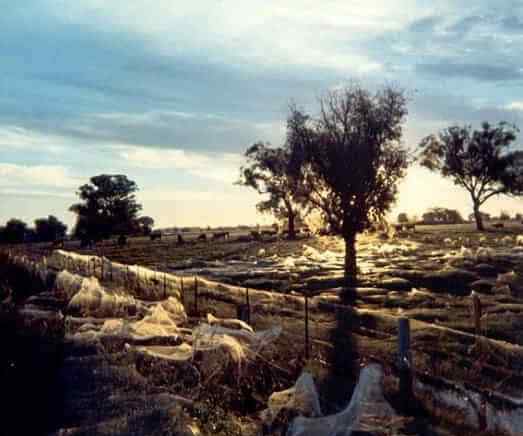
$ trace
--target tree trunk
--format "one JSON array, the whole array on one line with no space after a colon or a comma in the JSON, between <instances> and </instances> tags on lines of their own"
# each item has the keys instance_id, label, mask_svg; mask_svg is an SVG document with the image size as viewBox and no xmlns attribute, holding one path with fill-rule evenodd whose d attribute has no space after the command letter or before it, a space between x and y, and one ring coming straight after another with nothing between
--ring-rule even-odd
<instances>
[{"instance_id":1,"label":"tree trunk","mask_svg":"<svg viewBox=\"0 0 523 436\"><path fill-rule=\"evenodd\" d=\"M345 281L348 286L356 285L357 279L357 272L356 249L356 235L352 233L344 235L345 245L345 262L344 269Z\"/></svg>"},{"instance_id":2,"label":"tree trunk","mask_svg":"<svg viewBox=\"0 0 523 436\"><path fill-rule=\"evenodd\" d=\"M483 221L481 213L479 210L479 205L476 201L474 204L473 210L477 228L478 231L484 231Z\"/></svg>"},{"instance_id":3,"label":"tree trunk","mask_svg":"<svg viewBox=\"0 0 523 436\"><path fill-rule=\"evenodd\" d=\"M296 239L295 220L295 214L291 212L289 212L288 217L288 239L292 240Z\"/></svg>"}]
</instances>

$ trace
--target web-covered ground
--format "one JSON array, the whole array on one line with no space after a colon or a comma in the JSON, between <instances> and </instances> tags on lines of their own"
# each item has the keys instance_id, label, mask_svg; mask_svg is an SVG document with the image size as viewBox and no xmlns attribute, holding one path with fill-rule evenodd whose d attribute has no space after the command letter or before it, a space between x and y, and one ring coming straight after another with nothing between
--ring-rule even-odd
<instances>
[{"instance_id":1,"label":"web-covered ground","mask_svg":"<svg viewBox=\"0 0 523 436\"><path fill-rule=\"evenodd\" d=\"M72 423L82 421L84 430L93 422L92 407L107 395L104 384L116 383L115 390L121 393L98 416L129 424L129 417L122 411L127 400L131 411L139 409L152 398L150 409L136 419L151 433L156 419L168 428L175 424L164 416L174 416L187 427L186 415L164 413L182 400L163 394L177 395L198 405L188 415L203 433L248 434L260 430L260 413L268 407L270 393L291 387L304 368L314 377L323 414L330 415L347 406L362 367L373 361L385 368L385 395L401 427L395 434L455 434L458 428L461 434L502 434L493 422L500 419L492 410L517 410L523 391L523 342L522 265L523 254L516 230L502 232L422 231L384 241L372 235L359 240L358 262L362 272L358 288L342 290L343 245L337 238L315 238L297 241L251 242L224 241L178 247L170 239L152 243L144 239L132 240L128 248L104 245L93 252L130 265L130 271L148 282L147 289L157 289L157 299L150 292L145 300L140 293L147 287L128 279L122 291L116 283L116 269L93 269L110 295L93 300L81 295L61 304L63 312L68 313L66 361L72 366L68 376L94 387L86 395L85 386L68 392L72 403L86 414L70 417ZM184 359L183 341L193 348L193 329L216 319L236 318L238 305L246 302L246 288L250 290L251 326L256 334L280 327L281 332L264 352L244 361L242 377L238 378L238 363L244 357L229 341L228 350L235 350L225 372L215 361L224 362L224 354L208 359L202 351L195 366L199 376ZM412 363L417 375L418 410L405 412L396 396L397 324L399 315L411 318ZM172 334L171 316L164 313L177 309L162 292L164 285L162 270L184 278L183 303L189 318L174 323L179 332ZM474 288L482 303L481 333L491 341L475 337L470 295ZM28 316L54 300L43 294L22 306ZM309 351L305 353L303 292L309 294ZM391 428L377 426L373 434L386 434ZM197 300L194 285L194 274L200 277ZM152 341L143 334L164 331ZM515 416L504 414L505 429ZM74 264L68 266L72 273L83 275ZM204 278L232 286L210 285ZM136 393L142 389L147 394L137 401ZM133 264L153 267L149 272ZM170 335L182 343L170 343ZM85 397L84 407L76 402ZM101 379L92 374L101 370Z\"/></svg>"}]
</instances>

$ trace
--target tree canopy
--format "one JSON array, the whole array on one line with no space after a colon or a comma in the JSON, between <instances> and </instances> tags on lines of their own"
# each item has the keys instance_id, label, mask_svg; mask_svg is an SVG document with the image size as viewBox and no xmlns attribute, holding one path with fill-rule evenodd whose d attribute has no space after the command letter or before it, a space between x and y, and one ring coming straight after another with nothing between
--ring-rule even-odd
<instances>
[{"instance_id":1,"label":"tree canopy","mask_svg":"<svg viewBox=\"0 0 523 436\"><path fill-rule=\"evenodd\" d=\"M373 222L380 221L389 210L397 194L397 183L404 176L408 161L407 151L401 142L403 124L407 114L406 99L404 92L387 86L374 93L354 84L345 88L330 92L320 99L320 115L315 118L293 107L290 116L288 141L294 160L302 163L302 174L309 179L309 189L304 191L310 206L321 208L334 229L339 231L344 238L346 247L345 274L348 281L355 281L357 273L355 246L356 235L370 227Z\"/></svg>"},{"instance_id":2,"label":"tree canopy","mask_svg":"<svg viewBox=\"0 0 523 436\"><path fill-rule=\"evenodd\" d=\"M149 235L152 231L154 224L154 219L148 216L141 216L143 217L139 217L136 221L136 225L138 226L138 232L143 234L145 235Z\"/></svg>"},{"instance_id":3,"label":"tree canopy","mask_svg":"<svg viewBox=\"0 0 523 436\"><path fill-rule=\"evenodd\" d=\"M301 193L300 180L298 173L293 166L292 156L289 147L272 147L267 143L258 142L248 148L245 154L246 164L240 168L240 178L238 184L253 188L260 194L269 196L257 204L258 211L263 213L270 212L279 220L288 222L289 238L295 238L295 221L300 212L299 207Z\"/></svg>"},{"instance_id":4,"label":"tree canopy","mask_svg":"<svg viewBox=\"0 0 523 436\"><path fill-rule=\"evenodd\" d=\"M67 226L54 216L49 214L48 218L41 218L35 220L35 236L38 241L44 242L48 242L62 239L66 236Z\"/></svg>"},{"instance_id":5,"label":"tree canopy","mask_svg":"<svg viewBox=\"0 0 523 436\"><path fill-rule=\"evenodd\" d=\"M142 207L136 200L135 193L138 189L136 183L123 175L102 175L91 177L90 183L80 186L77 193L81 201L71 206L70 210L77 214L77 220L74 232L76 237L83 238L102 239L118 233L123 234L132 233L136 227L137 216Z\"/></svg>"},{"instance_id":6,"label":"tree canopy","mask_svg":"<svg viewBox=\"0 0 523 436\"><path fill-rule=\"evenodd\" d=\"M459 211L452 209L445 208L441 207L434 207L425 212L422 216L422 221L426 224L456 224L461 223L464 221Z\"/></svg>"},{"instance_id":7,"label":"tree canopy","mask_svg":"<svg viewBox=\"0 0 523 436\"><path fill-rule=\"evenodd\" d=\"M4 227L0 227L0 242L5 243L12 244L25 242L29 234L29 230L27 225L24 221L17 219L13 218L8 221Z\"/></svg>"},{"instance_id":8,"label":"tree canopy","mask_svg":"<svg viewBox=\"0 0 523 436\"><path fill-rule=\"evenodd\" d=\"M409 222L409 219L407 214L403 212L404 213L399 213L397 217L397 222L400 223L405 223Z\"/></svg>"},{"instance_id":9,"label":"tree canopy","mask_svg":"<svg viewBox=\"0 0 523 436\"><path fill-rule=\"evenodd\" d=\"M471 126L452 126L438 133L425 137L420 144L420 164L432 171L437 171L444 177L452 179L454 183L466 189L471 196L476 223L478 231L484 229L480 208L487 200L496 195L521 193L521 170L522 164L521 153L509 150L516 138L517 128L504 122L500 122L497 126L492 126L487 122L483 122L479 130L472 130Z\"/></svg>"}]
</instances>

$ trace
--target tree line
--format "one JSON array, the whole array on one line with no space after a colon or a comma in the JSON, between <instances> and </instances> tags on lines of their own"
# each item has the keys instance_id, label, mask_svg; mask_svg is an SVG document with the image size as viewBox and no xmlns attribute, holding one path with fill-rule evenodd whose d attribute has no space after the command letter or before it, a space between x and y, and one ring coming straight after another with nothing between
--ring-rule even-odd
<instances>
[{"instance_id":1,"label":"tree line","mask_svg":"<svg viewBox=\"0 0 523 436\"><path fill-rule=\"evenodd\" d=\"M421 215L421 219L416 215L409 215L403 212L398 214L396 221L399 223L432 224L458 224L468 222L462 216L458 210L441 207L435 207L431 208ZM481 211L482 221L508 221L512 220L520 222L523 222L523 213L517 213L512 216L505 210L501 210L498 216L492 216L489 214ZM469 222L473 222L476 218L474 212L467 217Z\"/></svg>"},{"instance_id":2,"label":"tree line","mask_svg":"<svg viewBox=\"0 0 523 436\"><path fill-rule=\"evenodd\" d=\"M374 93L354 83L344 88L332 91L319 98L318 114L314 116L294 105L290 106L287 121L286 141L279 147L272 147L269 143L259 142L249 147L245 153L246 163L241 168L238 184L252 188L266 197L256 206L260 212L269 212L288 221L289 238L295 237L295 222L298 217L318 213L327 232L343 236L345 243L345 275L348 284L356 283L358 269L356 262L356 236L377 223L382 222L397 198L398 182L405 176L407 167L414 162L449 179L469 192L477 229L484 230L483 214L480 210L487 200L497 195L520 196L523 192L523 152L512 150L518 129L504 121L494 126L485 121L477 131L468 126L455 125L424 138L420 143L417 152L410 153L402 140L403 128L407 115L407 98L404 90L387 85ZM443 214L449 220L459 219L451 209L428 211L436 219Z\"/></svg>"},{"instance_id":3,"label":"tree line","mask_svg":"<svg viewBox=\"0 0 523 436\"><path fill-rule=\"evenodd\" d=\"M135 193L138 189L137 184L123 175L112 175L102 174L90 178L89 183L80 186L77 195L81 198L79 202L72 205L69 210L75 213L77 217L75 226L72 231L72 236L81 240L96 241L109 238L114 235L150 235L155 222L150 216L138 216L143 206L136 201ZM34 221L34 228L30 228L24 221L14 218L9 220L6 225L0 228L0 243L46 242L59 241L65 239L67 232L67 226L54 216L51 215L47 218L41 218Z\"/></svg>"},{"instance_id":4,"label":"tree line","mask_svg":"<svg viewBox=\"0 0 523 436\"><path fill-rule=\"evenodd\" d=\"M34 227L30 228L27 223L19 219L10 219L5 226L0 227L0 243L4 243L13 244L27 242L49 242L65 238L67 230L67 226L54 216L50 215L49 217L36 219L34 222Z\"/></svg>"}]
</instances>

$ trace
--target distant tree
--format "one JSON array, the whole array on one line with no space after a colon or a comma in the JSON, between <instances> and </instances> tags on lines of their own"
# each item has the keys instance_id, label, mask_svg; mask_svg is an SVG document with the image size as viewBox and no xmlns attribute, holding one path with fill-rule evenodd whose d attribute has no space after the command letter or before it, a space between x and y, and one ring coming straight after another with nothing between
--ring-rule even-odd
<instances>
[{"instance_id":1,"label":"distant tree","mask_svg":"<svg viewBox=\"0 0 523 436\"><path fill-rule=\"evenodd\" d=\"M514 219L518 221L522 221L523 219L523 214L519 213L516 213L514 217Z\"/></svg>"},{"instance_id":2,"label":"distant tree","mask_svg":"<svg viewBox=\"0 0 523 436\"><path fill-rule=\"evenodd\" d=\"M248 148L245 154L247 162L240 170L240 178L237 184L253 188L259 193L269 197L257 204L258 211L262 213L272 213L278 220L287 222L289 239L294 239L296 235L295 222L300 213L300 179L297 173L291 168L292 164L290 150L286 147L273 148L268 144L259 142Z\"/></svg>"},{"instance_id":3,"label":"distant tree","mask_svg":"<svg viewBox=\"0 0 523 436\"><path fill-rule=\"evenodd\" d=\"M148 235L151 233L154 226L154 219L148 216L143 216L136 219L136 223L138 228L138 232L144 235Z\"/></svg>"},{"instance_id":4,"label":"distant tree","mask_svg":"<svg viewBox=\"0 0 523 436\"><path fill-rule=\"evenodd\" d=\"M398 213L397 222L400 223L405 223L409 222L409 221L408 217L406 213L400 213L399 215Z\"/></svg>"},{"instance_id":5,"label":"distant tree","mask_svg":"<svg viewBox=\"0 0 523 436\"><path fill-rule=\"evenodd\" d=\"M461 215L458 210L444 208L440 207L435 207L430 209L422 215L422 219L423 223L428 224L456 224L461 223L464 221Z\"/></svg>"},{"instance_id":6,"label":"distant tree","mask_svg":"<svg viewBox=\"0 0 523 436\"><path fill-rule=\"evenodd\" d=\"M458 211L454 209L447 209L445 210L446 214L446 218L448 223L451 224L459 224L464 222L464 220L459 211Z\"/></svg>"},{"instance_id":7,"label":"distant tree","mask_svg":"<svg viewBox=\"0 0 523 436\"><path fill-rule=\"evenodd\" d=\"M421 151L420 155L421 165L433 171L438 171L445 177L451 178L455 184L461 186L467 190L471 196L476 224L478 230L484 230L480 208L487 200L495 195L517 193L521 192L520 174L521 160L516 152L510 152L509 149L516 138L517 128L504 122L499 123L495 128L488 123L484 122L480 130L472 131L470 126L452 126L435 135L426 136L420 143Z\"/></svg>"},{"instance_id":8,"label":"distant tree","mask_svg":"<svg viewBox=\"0 0 523 436\"><path fill-rule=\"evenodd\" d=\"M138 189L136 183L130 180L124 175L110 175L102 174L91 178L90 183L80 186L78 193L81 202L71 206L70 210L78 215L74 233L76 237L83 238L101 239L109 237L113 234L129 234L136 228L137 213L141 210L142 206L136 202L135 193Z\"/></svg>"},{"instance_id":9,"label":"distant tree","mask_svg":"<svg viewBox=\"0 0 523 436\"><path fill-rule=\"evenodd\" d=\"M55 217L56 216L51 215L47 218L41 218L35 220L35 238L39 241L44 242L48 242L62 239L66 236L67 226Z\"/></svg>"},{"instance_id":10,"label":"distant tree","mask_svg":"<svg viewBox=\"0 0 523 436\"><path fill-rule=\"evenodd\" d=\"M489 221L492 219L491 215L487 213L483 212L480 212L482 222ZM473 222L475 222L475 215L474 213L470 213L468 217L468 221Z\"/></svg>"},{"instance_id":11,"label":"distant tree","mask_svg":"<svg viewBox=\"0 0 523 436\"><path fill-rule=\"evenodd\" d=\"M13 218L8 221L4 227L0 228L0 241L6 243L12 244L25 242L28 232L28 228L26 223L18 219Z\"/></svg>"},{"instance_id":12,"label":"distant tree","mask_svg":"<svg viewBox=\"0 0 523 436\"><path fill-rule=\"evenodd\" d=\"M331 92L320 99L320 114L316 120L292 106L288 126L291 131L287 139L297 162L303 161L302 171L310 180L310 184L320 188L304 192L312 208L321 208L334 229L340 232L345 242L345 276L347 283L355 283L357 276L356 251L356 235L369 228L373 222L381 220L393 203L397 193L397 183L404 176L408 161L406 148L401 144L402 126L407 113L405 96L402 91L386 87L373 94L355 84L348 87Z\"/></svg>"},{"instance_id":13,"label":"distant tree","mask_svg":"<svg viewBox=\"0 0 523 436\"><path fill-rule=\"evenodd\" d=\"M511 219L510 215L507 211L503 210L500 213L499 220L504 221L509 221Z\"/></svg>"}]
</instances>

